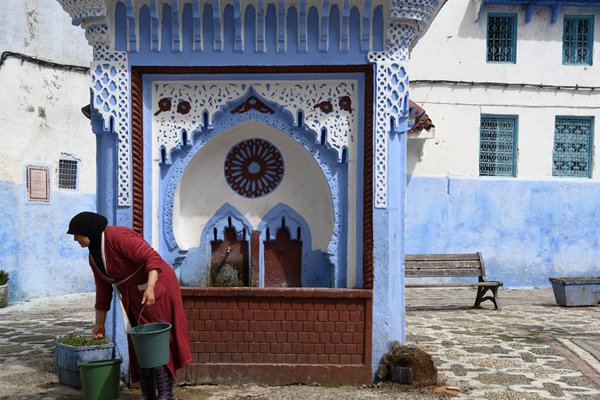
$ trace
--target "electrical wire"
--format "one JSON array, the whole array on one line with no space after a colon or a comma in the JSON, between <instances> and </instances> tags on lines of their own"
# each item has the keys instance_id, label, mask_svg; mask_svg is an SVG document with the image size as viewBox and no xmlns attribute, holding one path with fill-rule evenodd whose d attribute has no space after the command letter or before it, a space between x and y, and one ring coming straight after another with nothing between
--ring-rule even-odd
<instances>
[{"instance_id":1,"label":"electrical wire","mask_svg":"<svg viewBox=\"0 0 600 400\"><path fill-rule=\"evenodd\" d=\"M494 82L486 81L479 82L475 81L436 80L417 79L415 80L410 80L410 85L442 85L465 86L490 87L515 88L527 88L547 90L558 90L577 91L581 90L586 91L595 91L600 90L600 86L591 86L569 85L556 85L525 83Z\"/></svg>"},{"instance_id":2,"label":"electrical wire","mask_svg":"<svg viewBox=\"0 0 600 400\"><path fill-rule=\"evenodd\" d=\"M89 73L90 69L89 67L80 66L76 65L59 63L54 62L27 55L22 53L7 51L3 51L0 57L0 68L8 58L15 58L38 65L44 67L85 73Z\"/></svg>"}]
</instances>

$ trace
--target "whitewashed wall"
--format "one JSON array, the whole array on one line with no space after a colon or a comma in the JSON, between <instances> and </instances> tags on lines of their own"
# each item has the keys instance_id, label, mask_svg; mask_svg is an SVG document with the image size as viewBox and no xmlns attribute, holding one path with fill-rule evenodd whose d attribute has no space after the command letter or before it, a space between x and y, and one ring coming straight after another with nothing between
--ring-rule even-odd
<instances>
[{"instance_id":1,"label":"whitewashed wall","mask_svg":"<svg viewBox=\"0 0 600 400\"><path fill-rule=\"evenodd\" d=\"M561 8L557 22L552 25L550 8L536 9L531 21L526 24L524 11L517 7L486 7L479 21L475 23L476 5L470 0L453 0L446 3L425 35L413 50L409 67L411 100L423 106L435 125L436 138L427 140L413 139L408 142L408 186L406 232L406 253L449 253L482 251L488 262L488 274L505 282L506 286L545 286L550 275L597 274L599 251L596 202L600 192L600 171L598 150L593 151L592 178L552 178L552 157L555 116L595 116L594 143L598 143L600 128L600 91L545 89L513 86L432 84L417 83L421 80L438 80L566 86L600 86L600 8ZM517 177L479 177L479 130L481 114L518 115ZM593 66L562 66L562 40L564 14L595 15ZM514 12L518 14L516 64L486 64L486 25L488 12Z\"/></svg>"},{"instance_id":2,"label":"whitewashed wall","mask_svg":"<svg viewBox=\"0 0 600 400\"><path fill-rule=\"evenodd\" d=\"M78 211L95 210L95 137L92 133L89 120L82 114L81 107L89 103L89 75L85 72L77 72L42 66L9 55L0 67L0 136L2 140L0 152L0 266L11 274L10 289L12 300L93 290L93 281L88 269L85 253L66 233L69 219ZM0 23L1 51L21 54L61 64L69 64L88 67L91 59L91 50L84 36L84 31L71 25L69 17L55 0L2 0L0 4ZM27 165L42 165L50 167L50 202L46 204L28 203L25 173ZM79 189L75 191L58 190L58 159L66 155L80 161Z\"/></svg>"}]
</instances>

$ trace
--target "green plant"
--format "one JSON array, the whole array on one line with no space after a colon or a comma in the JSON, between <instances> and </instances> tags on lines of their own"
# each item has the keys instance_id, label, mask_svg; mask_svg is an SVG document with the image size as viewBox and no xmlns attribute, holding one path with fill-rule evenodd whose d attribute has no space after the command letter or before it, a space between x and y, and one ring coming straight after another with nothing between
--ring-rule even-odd
<instances>
[{"instance_id":1,"label":"green plant","mask_svg":"<svg viewBox=\"0 0 600 400\"><path fill-rule=\"evenodd\" d=\"M2 286L8 283L9 279L10 279L9 274L8 272L2 269L0 269L0 286Z\"/></svg>"},{"instance_id":2,"label":"green plant","mask_svg":"<svg viewBox=\"0 0 600 400\"><path fill-rule=\"evenodd\" d=\"M107 339L86 339L82 334L78 333L73 333L57 338L57 343L68 345L76 347L101 345L111 343L111 341Z\"/></svg>"}]
</instances>

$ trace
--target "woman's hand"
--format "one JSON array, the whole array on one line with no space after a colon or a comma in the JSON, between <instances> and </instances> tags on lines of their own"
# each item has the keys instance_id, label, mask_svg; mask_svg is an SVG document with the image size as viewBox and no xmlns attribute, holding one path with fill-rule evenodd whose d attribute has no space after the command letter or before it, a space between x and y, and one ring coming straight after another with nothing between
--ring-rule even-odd
<instances>
[{"instance_id":1,"label":"woman's hand","mask_svg":"<svg viewBox=\"0 0 600 400\"><path fill-rule=\"evenodd\" d=\"M142 301L141 303L145 305L150 305L154 304L156 300L155 299L154 287L152 287L148 286L145 290L143 296Z\"/></svg>"},{"instance_id":2,"label":"woman's hand","mask_svg":"<svg viewBox=\"0 0 600 400\"><path fill-rule=\"evenodd\" d=\"M104 339L105 337L105 329L104 325L96 324L95 324L92 331L92 339Z\"/></svg>"}]
</instances>

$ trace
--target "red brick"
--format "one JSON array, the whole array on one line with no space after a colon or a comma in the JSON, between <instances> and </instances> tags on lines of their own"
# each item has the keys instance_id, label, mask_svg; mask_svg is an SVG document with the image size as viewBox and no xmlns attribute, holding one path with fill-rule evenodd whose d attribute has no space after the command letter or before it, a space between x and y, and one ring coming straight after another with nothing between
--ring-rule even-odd
<instances>
[{"instance_id":1,"label":"red brick","mask_svg":"<svg viewBox=\"0 0 600 400\"><path fill-rule=\"evenodd\" d=\"M255 332L260 330L260 326L258 321L249 321L248 326L248 330L252 332Z\"/></svg>"},{"instance_id":2,"label":"red brick","mask_svg":"<svg viewBox=\"0 0 600 400\"><path fill-rule=\"evenodd\" d=\"M280 364L286 363L285 362L285 355L283 354L275 354L275 363Z\"/></svg>"},{"instance_id":3,"label":"red brick","mask_svg":"<svg viewBox=\"0 0 600 400\"><path fill-rule=\"evenodd\" d=\"M270 309L275 310L281 310L282 308L282 303L276 300L272 300L270 303Z\"/></svg>"},{"instance_id":4,"label":"red brick","mask_svg":"<svg viewBox=\"0 0 600 400\"><path fill-rule=\"evenodd\" d=\"M237 308L240 310L245 310L249 308L249 303L247 299L238 299L237 304L238 302Z\"/></svg>"},{"instance_id":5,"label":"red brick","mask_svg":"<svg viewBox=\"0 0 600 400\"><path fill-rule=\"evenodd\" d=\"M269 353L270 351L270 344L268 343L263 343L265 342L261 343L260 342L259 351L262 353Z\"/></svg>"},{"instance_id":6,"label":"red brick","mask_svg":"<svg viewBox=\"0 0 600 400\"><path fill-rule=\"evenodd\" d=\"M271 353L265 353L264 356L264 363L275 363L275 355Z\"/></svg>"},{"instance_id":7,"label":"red brick","mask_svg":"<svg viewBox=\"0 0 600 400\"><path fill-rule=\"evenodd\" d=\"M204 352L208 353L212 353L216 352L216 343L212 342L206 342Z\"/></svg>"},{"instance_id":8,"label":"red brick","mask_svg":"<svg viewBox=\"0 0 600 400\"><path fill-rule=\"evenodd\" d=\"M303 352L303 348L301 343L293 343L292 346L292 352L295 354L302 354Z\"/></svg>"},{"instance_id":9,"label":"red brick","mask_svg":"<svg viewBox=\"0 0 600 400\"><path fill-rule=\"evenodd\" d=\"M216 325L215 329L218 331L224 331L227 329L226 326L226 321L224 320L218 320L217 322L216 320Z\"/></svg>"},{"instance_id":10,"label":"red brick","mask_svg":"<svg viewBox=\"0 0 600 400\"><path fill-rule=\"evenodd\" d=\"M231 354L231 362L234 363L241 363L242 361L242 354L240 353L234 352L236 353Z\"/></svg>"},{"instance_id":11,"label":"red brick","mask_svg":"<svg viewBox=\"0 0 600 400\"><path fill-rule=\"evenodd\" d=\"M332 322L336 322L339 321L339 316L337 311L332 311L328 312L328 321Z\"/></svg>"},{"instance_id":12,"label":"red brick","mask_svg":"<svg viewBox=\"0 0 600 400\"><path fill-rule=\"evenodd\" d=\"M325 347L325 345L323 344L314 344L313 346L313 350L315 354L320 354L324 353Z\"/></svg>"},{"instance_id":13,"label":"red brick","mask_svg":"<svg viewBox=\"0 0 600 400\"><path fill-rule=\"evenodd\" d=\"M309 310L311 311L307 311L307 317L306 317L308 321L318 321L318 312L313 310Z\"/></svg>"},{"instance_id":14,"label":"red brick","mask_svg":"<svg viewBox=\"0 0 600 400\"><path fill-rule=\"evenodd\" d=\"M334 354L336 353L336 349L335 344L325 344L324 347L324 353L327 354Z\"/></svg>"},{"instance_id":15,"label":"red brick","mask_svg":"<svg viewBox=\"0 0 600 400\"><path fill-rule=\"evenodd\" d=\"M325 306L324 303L318 301L321 299L316 299L314 303L313 304L314 310L320 311L321 310L325 310Z\"/></svg>"},{"instance_id":16,"label":"red brick","mask_svg":"<svg viewBox=\"0 0 600 400\"><path fill-rule=\"evenodd\" d=\"M349 333L353 333L356 332L356 324L351 322L347 322L345 325L345 332Z\"/></svg>"},{"instance_id":17,"label":"red brick","mask_svg":"<svg viewBox=\"0 0 600 400\"><path fill-rule=\"evenodd\" d=\"M352 334L350 333L343 333L342 336L342 340L341 338L342 343L347 344L353 343L352 342Z\"/></svg>"},{"instance_id":18,"label":"red brick","mask_svg":"<svg viewBox=\"0 0 600 400\"><path fill-rule=\"evenodd\" d=\"M349 317L351 322L358 322L362 321L362 316L360 313L356 312L350 312Z\"/></svg>"},{"instance_id":19,"label":"red brick","mask_svg":"<svg viewBox=\"0 0 600 400\"><path fill-rule=\"evenodd\" d=\"M293 348L291 343L283 343L281 346L281 353L286 354L292 353L293 352Z\"/></svg>"},{"instance_id":20,"label":"red brick","mask_svg":"<svg viewBox=\"0 0 600 400\"><path fill-rule=\"evenodd\" d=\"M213 310L216 309L216 300L208 299L205 302L205 309L209 310Z\"/></svg>"},{"instance_id":21,"label":"red brick","mask_svg":"<svg viewBox=\"0 0 600 400\"><path fill-rule=\"evenodd\" d=\"M260 342L265 342L265 338L266 336L265 332L258 331L260 332L254 332L255 341Z\"/></svg>"},{"instance_id":22,"label":"red brick","mask_svg":"<svg viewBox=\"0 0 600 400\"><path fill-rule=\"evenodd\" d=\"M195 308L201 310L206 308L206 306L205 299L199 299L201 300L196 300L195 299L193 308Z\"/></svg>"},{"instance_id":23,"label":"red brick","mask_svg":"<svg viewBox=\"0 0 600 400\"><path fill-rule=\"evenodd\" d=\"M244 342L250 342L254 341L254 333L252 332L244 332Z\"/></svg>"},{"instance_id":24,"label":"red brick","mask_svg":"<svg viewBox=\"0 0 600 400\"><path fill-rule=\"evenodd\" d=\"M205 331L201 331L199 334L199 340L202 342L206 342L210 341L210 338L211 332Z\"/></svg>"},{"instance_id":25,"label":"red brick","mask_svg":"<svg viewBox=\"0 0 600 400\"><path fill-rule=\"evenodd\" d=\"M209 362L209 354L207 353L200 353L202 354L198 354L198 363L204 364Z\"/></svg>"},{"instance_id":26,"label":"red brick","mask_svg":"<svg viewBox=\"0 0 600 400\"><path fill-rule=\"evenodd\" d=\"M223 319L221 317L221 311L219 310L211 310L210 313L210 319L215 321Z\"/></svg>"},{"instance_id":27,"label":"red brick","mask_svg":"<svg viewBox=\"0 0 600 400\"><path fill-rule=\"evenodd\" d=\"M294 310L301 310L303 305L302 306L302 302L298 301L293 303L292 304L291 309Z\"/></svg>"},{"instance_id":28,"label":"red brick","mask_svg":"<svg viewBox=\"0 0 600 400\"><path fill-rule=\"evenodd\" d=\"M258 310L260 307L260 301L258 300L254 300L254 299L248 301L248 309L254 310Z\"/></svg>"},{"instance_id":29,"label":"red brick","mask_svg":"<svg viewBox=\"0 0 600 400\"><path fill-rule=\"evenodd\" d=\"M192 353L192 363L198 363L198 360L199 358L197 353Z\"/></svg>"},{"instance_id":30,"label":"red brick","mask_svg":"<svg viewBox=\"0 0 600 400\"><path fill-rule=\"evenodd\" d=\"M248 321L241 320L243 321L238 321L237 328L238 331L242 331L243 332L248 330Z\"/></svg>"},{"instance_id":31,"label":"red brick","mask_svg":"<svg viewBox=\"0 0 600 400\"><path fill-rule=\"evenodd\" d=\"M345 354L346 349L346 345L342 344L337 344L335 345L336 349L336 353L342 355L340 354Z\"/></svg>"},{"instance_id":32,"label":"red brick","mask_svg":"<svg viewBox=\"0 0 600 400\"><path fill-rule=\"evenodd\" d=\"M329 333L320 333L319 336L319 342L325 344L331 343L331 334Z\"/></svg>"},{"instance_id":33,"label":"red brick","mask_svg":"<svg viewBox=\"0 0 600 400\"><path fill-rule=\"evenodd\" d=\"M276 333L274 332L266 332L265 335L265 342L272 343L276 341Z\"/></svg>"},{"instance_id":34,"label":"red brick","mask_svg":"<svg viewBox=\"0 0 600 400\"><path fill-rule=\"evenodd\" d=\"M325 307L325 310L330 311L334 311L336 308L336 303L330 300L326 300L324 303Z\"/></svg>"},{"instance_id":35,"label":"red brick","mask_svg":"<svg viewBox=\"0 0 600 400\"><path fill-rule=\"evenodd\" d=\"M276 341L281 343L286 342L287 338L287 336L285 332L276 332L276 337L277 335Z\"/></svg>"},{"instance_id":36,"label":"red brick","mask_svg":"<svg viewBox=\"0 0 600 400\"><path fill-rule=\"evenodd\" d=\"M293 321L292 324L292 330L295 331L301 331L302 329L302 322L298 321Z\"/></svg>"},{"instance_id":37,"label":"red brick","mask_svg":"<svg viewBox=\"0 0 600 400\"><path fill-rule=\"evenodd\" d=\"M348 311L341 311L338 313L339 319L339 321L346 322L350 321L350 315Z\"/></svg>"},{"instance_id":38,"label":"red brick","mask_svg":"<svg viewBox=\"0 0 600 400\"><path fill-rule=\"evenodd\" d=\"M329 321L328 320L328 312L326 311L318 311L318 318L317 316L318 321L325 322Z\"/></svg>"},{"instance_id":39,"label":"red brick","mask_svg":"<svg viewBox=\"0 0 600 400\"><path fill-rule=\"evenodd\" d=\"M347 310L347 303L343 302L340 302L335 305L336 310L340 311L344 311Z\"/></svg>"},{"instance_id":40,"label":"red brick","mask_svg":"<svg viewBox=\"0 0 600 400\"><path fill-rule=\"evenodd\" d=\"M254 320L255 315L255 311L253 310L249 310L249 309L247 310L243 310L243 320L249 321Z\"/></svg>"},{"instance_id":41,"label":"red brick","mask_svg":"<svg viewBox=\"0 0 600 400\"><path fill-rule=\"evenodd\" d=\"M228 299L224 299L222 300L217 300L216 303L216 308L220 310L226 310L231 308L231 301Z\"/></svg>"},{"instance_id":42,"label":"red brick","mask_svg":"<svg viewBox=\"0 0 600 400\"><path fill-rule=\"evenodd\" d=\"M210 318L210 311L208 310L200 310L199 313L199 319L202 320L209 320Z\"/></svg>"},{"instance_id":43,"label":"red brick","mask_svg":"<svg viewBox=\"0 0 600 400\"><path fill-rule=\"evenodd\" d=\"M286 311L284 310L275 310L274 313L274 319L280 321L282 321L286 319Z\"/></svg>"},{"instance_id":44,"label":"red brick","mask_svg":"<svg viewBox=\"0 0 600 400\"><path fill-rule=\"evenodd\" d=\"M285 357L285 363L290 364L295 364L297 359L296 354L286 354Z\"/></svg>"},{"instance_id":45,"label":"red brick","mask_svg":"<svg viewBox=\"0 0 600 400\"><path fill-rule=\"evenodd\" d=\"M305 321L304 323L303 321L303 329L301 329L305 332L313 332L314 330L314 322L309 321Z\"/></svg>"},{"instance_id":46,"label":"red brick","mask_svg":"<svg viewBox=\"0 0 600 400\"><path fill-rule=\"evenodd\" d=\"M353 364L364 364L363 357L362 355L353 355L352 354L350 363Z\"/></svg>"},{"instance_id":47,"label":"red brick","mask_svg":"<svg viewBox=\"0 0 600 400\"><path fill-rule=\"evenodd\" d=\"M252 361L252 354L248 353L244 354L242 354L242 362L245 363L251 363Z\"/></svg>"},{"instance_id":48,"label":"red brick","mask_svg":"<svg viewBox=\"0 0 600 400\"><path fill-rule=\"evenodd\" d=\"M336 325L336 331L339 332L346 332L346 323L342 322L336 322L335 327Z\"/></svg>"},{"instance_id":49,"label":"red brick","mask_svg":"<svg viewBox=\"0 0 600 400\"><path fill-rule=\"evenodd\" d=\"M314 349L314 345L310 343L307 343L302 345L302 350L301 352L305 354L310 354L315 353Z\"/></svg>"},{"instance_id":50,"label":"red brick","mask_svg":"<svg viewBox=\"0 0 600 400\"><path fill-rule=\"evenodd\" d=\"M362 324L357 324L356 327L356 332L360 333L364 333L365 331L365 325L361 323Z\"/></svg>"},{"instance_id":51,"label":"red brick","mask_svg":"<svg viewBox=\"0 0 600 400\"><path fill-rule=\"evenodd\" d=\"M232 313L232 318L234 321L238 321L243 319L243 310L233 310Z\"/></svg>"},{"instance_id":52,"label":"red brick","mask_svg":"<svg viewBox=\"0 0 600 400\"><path fill-rule=\"evenodd\" d=\"M310 342L309 338L309 334L306 332L300 332L298 335L298 341L302 343L306 343Z\"/></svg>"},{"instance_id":53,"label":"red brick","mask_svg":"<svg viewBox=\"0 0 600 400\"><path fill-rule=\"evenodd\" d=\"M358 310L358 306L356 302L352 302L347 304L347 310L352 311Z\"/></svg>"},{"instance_id":54,"label":"red brick","mask_svg":"<svg viewBox=\"0 0 600 400\"><path fill-rule=\"evenodd\" d=\"M270 343L271 353L276 354L281 353L282 351L282 344L280 343L274 343L272 342Z\"/></svg>"},{"instance_id":55,"label":"red brick","mask_svg":"<svg viewBox=\"0 0 600 400\"><path fill-rule=\"evenodd\" d=\"M313 310L314 308L314 306L312 302L306 301L308 302L303 303L302 307L304 311L305 310Z\"/></svg>"},{"instance_id":56,"label":"red brick","mask_svg":"<svg viewBox=\"0 0 600 400\"><path fill-rule=\"evenodd\" d=\"M238 352L243 354L244 353L248 353L248 349L249 347L248 343L238 343Z\"/></svg>"},{"instance_id":57,"label":"red brick","mask_svg":"<svg viewBox=\"0 0 600 400\"><path fill-rule=\"evenodd\" d=\"M304 310L299 310L295 312L295 319L298 321L306 321L307 319L307 312Z\"/></svg>"},{"instance_id":58,"label":"red brick","mask_svg":"<svg viewBox=\"0 0 600 400\"><path fill-rule=\"evenodd\" d=\"M299 339L303 333L301 331L300 333L296 332L288 332L287 335L287 342L294 343L303 340Z\"/></svg>"},{"instance_id":59,"label":"red brick","mask_svg":"<svg viewBox=\"0 0 600 400\"><path fill-rule=\"evenodd\" d=\"M296 359L296 363L301 364L307 364L308 357L307 354L297 354Z\"/></svg>"},{"instance_id":60,"label":"red brick","mask_svg":"<svg viewBox=\"0 0 600 400\"><path fill-rule=\"evenodd\" d=\"M252 356L252 363L264 363L264 355L259 353L253 353Z\"/></svg>"},{"instance_id":61,"label":"red brick","mask_svg":"<svg viewBox=\"0 0 600 400\"><path fill-rule=\"evenodd\" d=\"M286 332L292 331L293 330L291 321L282 321L281 324L281 331ZM277 330L272 327L271 329L274 331L276 331Z\"/></svg>"},{"instance_id":62,"label":"red brick","mask_svg":"<svg viewBox=\"0 0 600 400\"><path fill-rule=\"evenodd\" d=\"M236 331L232 333L233 337L232 340L235 342L239 342L243 341L243 336L244 332L242 331Z\"/></svg>"},{"instance_id":63,"label":"red brick","mask_svg":"<svg viewBox=\"0 0 600 400\"><path fill-rule=\"evenodd\" d=\"M340 362L340 356L336 354L331 354L330 356L329 354L328 362L331 364L339 364Z\"/></svg>"},{"instance_id":64,"label":"red brick","mask_svg":"<svg viewBox=\"0 0 600 400\"><path fill-rule=\"evenodd\" d=\"M327 364L329 360L329 359L328 355L322 354L318 356L318 360L319 364Z\"/></svg>"},{"instance_id":65,"label":"red brick","mask_svg":"<svg viewBox=\"0 0 600 400\"><path fill-rule=\"evenodd\" d=\"M199 319L200 312L198 311L200 310L189 310L187 311L186 312L186 316L189 322L191 320L195 320Z\"/></svg>"},{"instance_id":66,"label":"red brick","mask_svg":"<svg viewBox=\"0 0 600 400\"><path fill-rule=\"evenodd\" d=\"M318 362L318 355L316 354L308 354L307 357L307 364L317 364Z\"/></svg>"},{"instance_id":67,"label":"red brick","mask_svg":"<svg viewBox=\"0 0 600 400\"><path fill-rule=\"evenodd\" d=\"M232 354L230 353L223 353L225 354L221 354L221 363L231 363L232 361Z\"/></svg>"},{"instance_id":68,"label":"red brick","mask_svg":"<svg viewBox=\"0 0 600 400\"><path fill-rule=\"evenodd\" d=\"M212 331L214 332L210 332L210 341L215 342L220 342L221 340L221 333L217 331Z\"/></svg>"},{"instance_id":69,"label":"red brick","mask_svg":"<svg viewBox=\"0 0 600 400\"><path fill-rule=\"evenodd\" d=\"M188 332L190 342L194 342L199 341L199 333L197 330L193 330Z\"/></svg>"},{"instance_id":70,"label":"red brick","mask_svg":"<svg viewBox=\"0 0 600 400\"><path fill-rule=\"evenodd\" d=\"M194 331L201 331L205 330L205 321L200 320L196 320L194 321L192 326Z\"/></svg>"},{"instance_id":71,"label":"red brick","mask_svg":"<svg viewBox=\"0 0 600 400\"><path fill-rule=\"evenodd\" d=\"M341 333L337 332L333 332L332 334L331 332L331 342L334 343L341 343Z\"/></svg>"},{"instance_id":72,"label":"red brick","mask_svg":"<svg viewBox=\"0 0 600 400\"><path fill-rule=\"evenodd\" d=\"M351 356L347 355L341 355L340 358L340 364L345 365L350 364L352 363L352 359Z\"/></svg>"},{"instance_id":73,"label":"red brick","mask_svg":"<svg viewBox=\"0 0 600 400\"><path fill-rule=\"evenodd\" d=\"M226 320L226 330L230 331L234 331L237 330L237 321L228 320L227 322Z\"/></svg>"},{"instance_id":74,"label":"red brick","mask_svg":"<svg viewBox=\"0 0 600 400\"><path fill-rule=\"evenodd\" d=\"M237 352L238 347L237 343L228 342L226 348L227 346L227 352L229 353L233 353Z\"/></svg>"},{"instance_id":75,"label":"red brick","mask_svg":"<svg viewBox=\"0 0 600 400\"><path fill-rule=\"evenodd\" d=\"M251 343L249 343L249 350L247 350L251 353L257 353L260 351L260 347L259 343L253 342Z\"/></svg>"},{"instance_id":76,"label":"red brick","mask_svg":"<svg viewBox=\"0 0 600 400\"><path fill-rule=\"evenodd\" d=\"M195 353L200 353L204 352L205 346L206 345L202 342L195 342L197 343L193 343L191 347L191 351Z\"/></svg>"},{"instance_id":77,"label":"red brick","mask_svg":"<svg viewBox=\"0 0 600 400\"><path fill-rule=\"evenodd\" d=\"M264 299L260 302L259 307L259 309L264 310L270 310L271 308L271 303L268 299Z\"/></svg>"},{"instance_id":78,"label":"red brick","mask_svg":"<svg viewBox=\"0 0 600 400\"><path fill-rule=\"evenodd\" d=\"M353 339L352 343L356 344L360 344L363 343L364 337L362 334L356 333L354 334L353 335Z\"/></svg>"},{"instance_id":79,"label":"red brick","mask_svg":"<svg viewBox=\"0 0 600 400\"><path fill-rule=\"evenodd\" d=\"M225 342L218 342L220 343L216 343L216 352L221 353L226 353L227 351L227 343Z\"/></svg>"},{"instance_id":80,"label":"red brick","mask_svg":"<svg viewBox=\"0 0 600 400\"><path fill-rule=\"evenodd\" d=\"M285 331L283 328L283 323L285 323L285 321L282 322L278 321L272 321L274 322L270 322L270 328L267 330L275 332L281 331ZM291 325L290 323L290 327L291 329Z\"/></svg>"},{"instance_id":81,"label":"red brick","mask_svg":"<svg viewBox=\"0 0 600 400\"><path fill-rule=\"evenodd\" d=\"M269 321L260 321L259 325L259 329L260 331L265 332L269 331L271 326L271 322Z\"/></svg>"},{"instance_id":82,"label":"red brick","mask_svg":"<svg viewBox=\"0 0 600 400\"><path fill-rule=\"evenodd\" d=\"M314 322L314 327L313 331L319 333L325 332L324 331L325 323L323 322Z\"/></svg>"},{"instance_id":83,"label":"red brick","mask_svg":"<svg viewBox=\"0 0 600 400\"><path fill-rule=\"evenodd\" d=\"M213 320L209 320L205 321L205 330L208 331L214 331L216 327L216 322Z\"/></svg>"},{"instance_id":84,"label":"red brick","mask_svg":"<svg viewBox=\"0 0 600 400\"><path fill-rule=\"evenodd\" d=\"M309 332L309 342L314 343L318 343L319 341L320 334L312 332Z\"/></svg>"},{"instance_id":85,"label":"red brick","mask_svg":"<svg viewBox=\"0 0 600 400\"><path fill-rule=\"evenodd\" d=\"M336 331L335 327L335 323L333 322L326 322L325 324L324 331L329 333L334 332Z\"/></svg>"},{"instance_id":86,"label":"red brick","mask_svg":"<svg viewBox=\"0 0 600 400\"><path fill-rule=\"evenodd\" d=\"M353 344L346 344L345 354L353 355L357 354L357 346Z\"/></svg>"},{"instance_id":87,"label":"red brick","mask_svg":"<svg viewBox=\"0 0 600 400\"><path fill-rule=\"evenodd\" d=\"M286 314L285 320L288 321L293 321L295 318L295 312L291 310L286 310Z\"/></svg>"},{"instance_id":88,"label":"red brick","mask_svg":"<svg viewBox=\"0 0 600 400\"><path fill-rule=\"evenodd\" d=\"M255 314L254 319L260 321L270 321L274 319L274 312L270 310L259 310L255 312Z\"/></svg>"},{"instance_id":89,"label":"red brick","mask_svg":"<svg viewBox=\"0 0 600 400\"><path fill-rule=\"evenodd\" d=\"M222 310L221 313L221 318L224 320L231 320L233 315L233 310Z\"/></svg>"}]
</instances>

